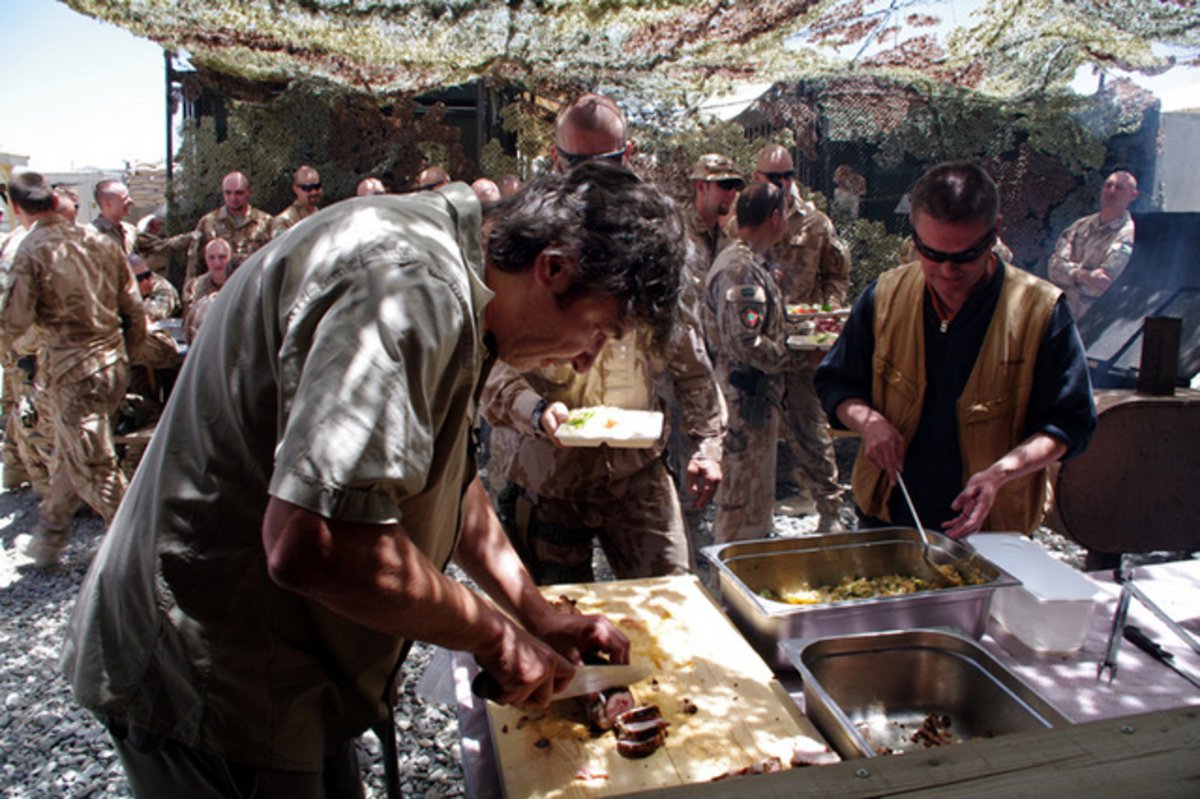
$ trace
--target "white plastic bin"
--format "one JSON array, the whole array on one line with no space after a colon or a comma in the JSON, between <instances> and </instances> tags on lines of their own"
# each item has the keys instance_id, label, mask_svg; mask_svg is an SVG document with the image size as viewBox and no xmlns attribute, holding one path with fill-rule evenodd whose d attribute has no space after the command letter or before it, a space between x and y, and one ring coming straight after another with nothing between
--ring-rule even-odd
<instances>
[{"instance_id":1,"label":"white plastic bin","mask_svg":"<svg viewBox=\"0 0 1200 799\"><path fill-rule=\"evenodd\" d=\"M1036 653L1046 655L1071 655L1078 651L1086 638L1096 606L1095 598L1100 589L1090 578L1053 557L1036 543L1022 535L1010 533L981 533L969 537L968 542L984 557L1021 581L1021 585L996 589L989 614L1000 627Z\"/></svg>"}]
</instances>

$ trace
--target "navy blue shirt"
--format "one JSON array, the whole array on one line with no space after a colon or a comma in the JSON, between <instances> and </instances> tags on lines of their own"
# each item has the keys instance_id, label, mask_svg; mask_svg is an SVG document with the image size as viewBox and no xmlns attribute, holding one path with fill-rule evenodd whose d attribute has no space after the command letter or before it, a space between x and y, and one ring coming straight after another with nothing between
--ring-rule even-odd
<instances>
[{"instance_id":1,"label":"navy blue shirt","mask_svg":"<svg viewBox=\"0 0 1200 799\"><path fill-rule=\"evenodd\" d=\"M926 389L918 427L906 449L903 474L922 522L933 530L959 515L949 505L964 487L963 464L959 443L956 404L974 367L998 301L1006 267L1001 263L987 283L972 293L944 331L926 289L923 305L926 375ZM1083 345L1063 297L1059 298L1037 355L1024 437L1045 431L1067 445L1064 461L1084 451L1096 426L1096 413ZM855 398L871 403L873 376L875 282L857 300L841 335L816 372L815 386L832 426L845 429L835 410L844 401ZM887 504L893 524L911 527L914 523L900 491L893 491Z\"/></svg>"}]
</instances>

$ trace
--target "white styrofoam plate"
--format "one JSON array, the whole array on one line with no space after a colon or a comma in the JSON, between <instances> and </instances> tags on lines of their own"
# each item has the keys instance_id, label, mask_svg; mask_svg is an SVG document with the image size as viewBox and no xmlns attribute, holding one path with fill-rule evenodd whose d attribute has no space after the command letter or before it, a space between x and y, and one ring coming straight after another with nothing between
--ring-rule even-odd
<instances>
[{"instance_id":1,"label":"white styrofoam plate","mask_svg":"<svg viewBox=\"0 0 1200 799\"><path fill-rule=\"evenodd\" d=\"M786 341L788 348L795 350L827 350L831 349L837 338L837 334L822 334L810 335L794 334L788 336Z\"/></svg>"},{"instance_id":2,"label":"white styrofoam plate","mask_svg":"<svg viewBox=\"0 0 1200 799\"><path fill-rule=\"evenodd\" d=\"M558 428L557 437L564 446L574 446L583 447L605 445L617 448L649 448L661 437L664 423L663 414L657 411L640 411L601 406L572 409L568 421Z\"/></svg>"}]
</instances>

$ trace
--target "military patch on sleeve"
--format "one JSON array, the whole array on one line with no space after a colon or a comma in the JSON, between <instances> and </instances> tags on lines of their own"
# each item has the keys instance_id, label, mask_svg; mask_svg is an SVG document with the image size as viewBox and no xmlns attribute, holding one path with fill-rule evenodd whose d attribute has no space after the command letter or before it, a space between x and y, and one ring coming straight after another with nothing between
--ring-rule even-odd
<instances>
[{"instance_id":1,"label":"military patch on sleeve","mask_svg":"<svg viewBox=\"0 0 1200 799\"><path fill-rule=\"evenodd\" d=\"M756 330L762 322L762 315L755 309L747 307L740 310L740 318L744 326L751 330Z\"/></svg>"}]
</instances>

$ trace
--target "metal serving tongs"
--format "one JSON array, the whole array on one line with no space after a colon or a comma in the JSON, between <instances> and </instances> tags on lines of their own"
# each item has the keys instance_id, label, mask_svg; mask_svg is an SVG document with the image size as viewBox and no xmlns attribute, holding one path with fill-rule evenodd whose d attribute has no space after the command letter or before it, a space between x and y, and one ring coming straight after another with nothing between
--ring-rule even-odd
<instances>
[{"instance_id":1,"label":"metal serving tongs","mask_svg":"<svg viewBox=\"0 0 1200 799\"><path fill-rule=\"evenodd\" d=\"M1132 582L1132 570L1122 556L1120 565L1113 572L1114 581L1121 585L1121 591L1111 627L1104 660L1098 666L1096 680L1100 679L1105 669L1109 670L1109 682L1113 682L1117 669L1117 658L1131 599L1135 598L1158 618L1196 653L1200 654L1200 643L1184 628L1172 619Z\"/></svg>"}]
</instances>

